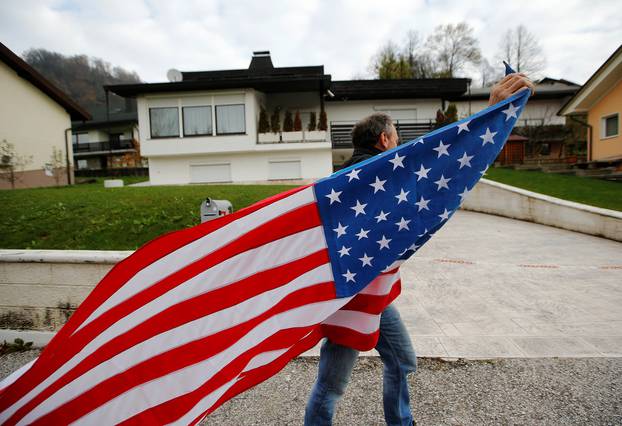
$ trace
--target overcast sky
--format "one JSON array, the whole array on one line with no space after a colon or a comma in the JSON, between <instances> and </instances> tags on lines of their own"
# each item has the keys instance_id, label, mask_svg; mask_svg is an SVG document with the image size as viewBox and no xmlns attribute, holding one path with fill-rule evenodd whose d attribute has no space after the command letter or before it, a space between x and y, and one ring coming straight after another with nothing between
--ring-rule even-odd
<instances>
[{"instance_id":1,"label":"overcast sky","mask_svg":"<svg viewBox=\"0 0 622 426\"><path fill-rule=\"evenodd\" d=\"M401 45L408 30L415 30L426 37L438 24L467 22L472 26L484 56L491 62L497 52L500 37L507 28L523 23L539 40L547 61L544 76L563 78L582 84L622 43L622 0L535 0L512 1L416 0L380 1L355 0L277 1L137 0L66 1L56 0L0 0L0 41L19 55L29 48L42 48L67 54L87 54L136 72L147 82L166 81L166 71L173 67L184 71L247 68L253 50L270 50L274 66L325 65L325 71L335 80L363 77L371 78L368 65L375 52L390 39Z\"/></svg>"}]
</instances>

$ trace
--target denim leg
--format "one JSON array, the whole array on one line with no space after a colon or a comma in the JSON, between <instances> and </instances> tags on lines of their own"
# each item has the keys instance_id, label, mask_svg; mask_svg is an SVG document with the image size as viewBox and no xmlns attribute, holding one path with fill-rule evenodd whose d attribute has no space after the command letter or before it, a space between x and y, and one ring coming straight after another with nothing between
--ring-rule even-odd
<instances>
[{"instance_id":1,"label":"denim leg","mask_svg":"<svg viewBox=\"0 0 622 426\"><path fill-rule=\"evenodd\" d=\"M409 403L408 385L407 378L408 373L416 371L416 356L408 333L396 308L390 305L381 313L380 326L380 334L376 349L379 353L384 365L383 380L383 401L385 420L388 425L411 425L413 420Z\"/></svg>"},{"instance_id":2,"label":"denim leg","mask_svg":"<svg viewBox=\"0 0 622 426\"><path fill-rule=\"evenodd\" d=\"M350 378L351 372L358 356L357 350L333 343L326 338L321 347L317 381L313 388L306 407L304 422L305 426L326 425L331 425L334 412L334 408L336 403L343 394Z\"/></svg>"}]
</instances>

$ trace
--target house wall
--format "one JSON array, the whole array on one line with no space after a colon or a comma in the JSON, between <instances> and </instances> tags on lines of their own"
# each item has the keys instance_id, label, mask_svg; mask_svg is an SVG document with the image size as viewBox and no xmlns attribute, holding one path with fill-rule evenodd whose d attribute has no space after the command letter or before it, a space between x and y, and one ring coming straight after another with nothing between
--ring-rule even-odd
<instances>
[{"instance_id":1,"label":"house wall","mask_svg":"<svg viewBox=\"0 0 622 426\"><path fill-rule=\"evenodd\" d=\"M620 80L612 89L589 110L588 115L588 122L592 127L593 131L592 140L592 156L591 160L599 160L614 157L622 157L622 97L622 80ZM602 117L610 115L618 112L618 135L614 137L602 138L603 131L601 121Z\"/></svg>"},{"instance_id":2,"label":"house wall","mask_svg":"<svg viewBox=\"0 0 622 426\"><path fill-rule=\"evenodd\" d=\"M18 188L56 185L54 178L45 175L44 165L49 162L54 147L62 151L65 160L65 130L71 127L70 116L65 109L30 83L17 75L12 69L0 61L0 93L4 102L0 102L0 141L5 139L14 145L17 155L32 156L32 161L25 167L22 175L23 181L15 183ZM10 183L0 179L0 189L11 188ZM67 173L61 173L61 184L67 184ZM69 158L73 156L71 143L69 143Z\"/></svg>"},{"instance_id":3,"label":"house wall","mask_svg":"<svg viewBox=\"0 0 622 426\"><path fill-rule=\"evenodd\" d=\"M159 156L149 158L149 173L151 185L172 184L183 184L192 183L191 174L191 166L212 165L228 165L232 182L256 182L270 180L269 170L271 162L300 161L300 175L290 178L309 179L316 179L332 174L331 151L329 143L310 143L304 145L313 145L313 149L292 149L270 150L248 152L192 155L188 156Z\"/></svg>"}]
</instances>

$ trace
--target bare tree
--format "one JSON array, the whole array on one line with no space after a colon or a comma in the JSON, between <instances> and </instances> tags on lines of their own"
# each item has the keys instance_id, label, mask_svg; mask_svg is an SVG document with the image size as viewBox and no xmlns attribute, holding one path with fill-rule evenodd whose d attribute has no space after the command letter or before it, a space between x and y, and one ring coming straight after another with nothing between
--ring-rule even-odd
<instances>
[{"instance_id":1,"label":"bare tree","mask_svg":"<svg viewBox=\"0 0 622 426\"><path fill-rule=\"evenodd\" d=\"M22 181L23 178L20 174L28 164L32 162L33 156L29 156L17 155L14 144L11 143L4 139L0 144L0 179L10 183L13 190L17 181Z\"/></svg>"},{"instance_id":2,"label":"bare tree","mask_svg":"<svg viewBox=\"0 0 622 426\"><path fill-rule=\"evenodd\" d=\"M503 77L503 69L500 62L498 67L492 66L486 58L482 58L479 69L481 74L481 83L482 87L490 87L498 81Z\"/></svg>"},{"instance_id":3,"label":"bare tree","mask_svg":"<svg viewBox=\"0 0 622 426\"><path fill-rule=\"evenodd\" d=\"M434 76L435 69L432 59L430 55L424 47L422 38L417 31L411 30L407 33L405 40L403 52L402 54L408 64L411 78L430 78Z\"/></svg>"},{"instance_id":4,"label":"bare tree","mask_svg":"<svg viewBox=\"0 0 622 426\"><path fill-rule=\"evenodd\" d=\"M510 64L514 70L530 75L538 74L545 68L546 61L538 41L534 35L529 32L525 26L521 24L515 28L507 30L504 34L501 39L497 56L500 59L504 60Z\"/></svg>"},{"instance_id":5,"label":"bare tree","mask_svg":"<svg viewBox=\"0 0 622 426\"><path fill-rule=\"evenodd\" d=\"M465 21L457 24L440 25L436 27L432 35L427 38L426 46L439 68L436 73L438 77L455 77L461 73L467 64L478 65L481 59L481 55L477 40L473 35L473 30Z\"/></svg>"},{"instance_id":6,"label":"bare tree","mask_svg":"<svg viewBox=\"0 0 622 426\"><path fill-rule=\"evenodd\" d=\"M55 146L53 146L52 154L49 163L45 166L50 169L56 183L56 186L60 186L61 177L63 176L66 170L63 157L63 151Z\"/></svg>"}]
</instances>

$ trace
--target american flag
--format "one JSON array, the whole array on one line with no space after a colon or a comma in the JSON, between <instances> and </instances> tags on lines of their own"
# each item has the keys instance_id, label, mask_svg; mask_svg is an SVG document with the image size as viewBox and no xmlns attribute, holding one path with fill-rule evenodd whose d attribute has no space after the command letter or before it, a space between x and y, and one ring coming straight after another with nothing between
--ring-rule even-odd
<instances>
[{"instance_id":1,"label":"american flag","mask_svg":"<svg viewBox=\"0 0 622 426\"><path fill-rule=\"evenodd\" d=\"M380 312L400 293L399 265L421 247L448 220L499 153L526 102L529 92L524 91L479 113L341 171L310 185L287 191L220 219L158 237L115 266L102 280L36 360L5 380L0 386L0 421L7 424L59 424L166 423L195 424L230 398L277 373L290 360L315 345L324 336L359 349L371 349L376 343Z\"/></svg>"}]
</instances>

